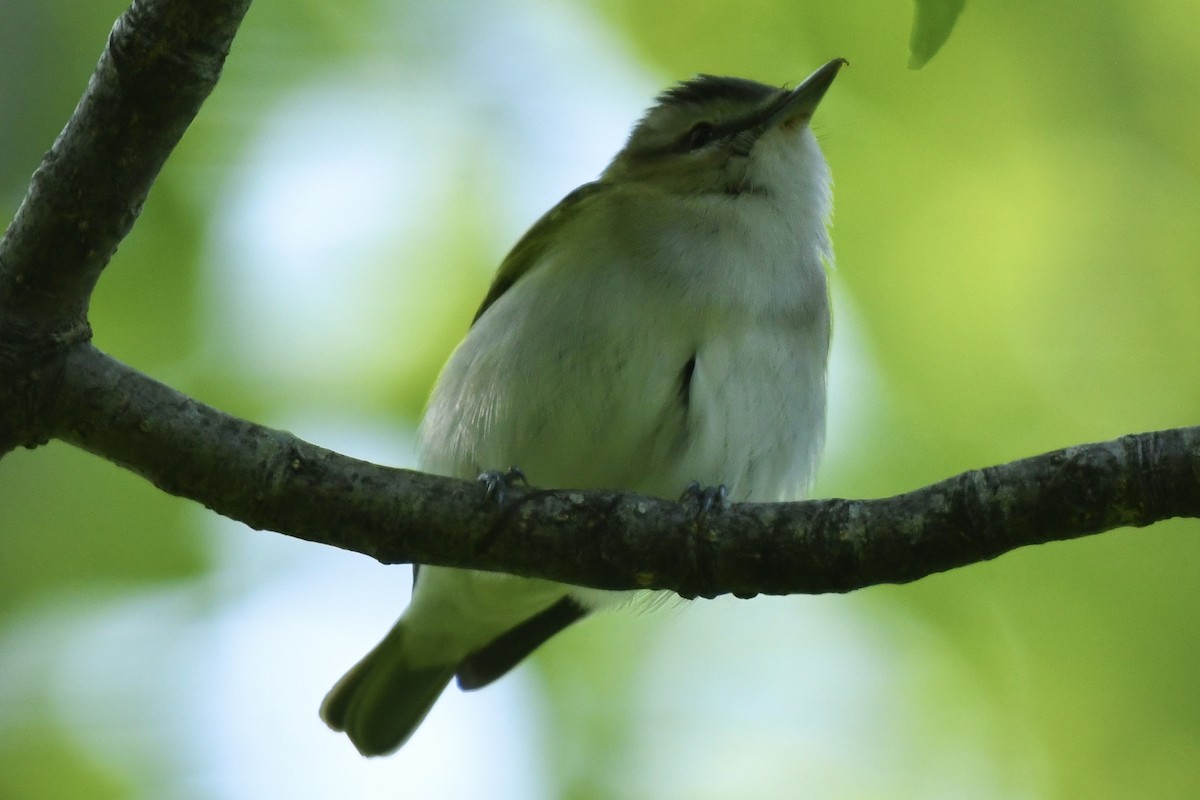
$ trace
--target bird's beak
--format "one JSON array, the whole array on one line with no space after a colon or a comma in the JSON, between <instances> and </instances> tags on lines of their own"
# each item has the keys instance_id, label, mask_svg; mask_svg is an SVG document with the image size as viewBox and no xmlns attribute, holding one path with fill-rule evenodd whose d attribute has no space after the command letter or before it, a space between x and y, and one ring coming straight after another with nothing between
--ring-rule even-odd
<instances>
[{"instance_id":1,"label":"bird's beak","mask_svg":"<svg viewBox=\"0 0 1200 800\"><path fill-rule=\"evenodd\" d=\"M782 100L778 108L771 113L767 120L766 129L781 126L790 127L794 125L807 123L839 71L848 61L842 58L835 58L816 70Z\"/></svg>"}]
</instances>

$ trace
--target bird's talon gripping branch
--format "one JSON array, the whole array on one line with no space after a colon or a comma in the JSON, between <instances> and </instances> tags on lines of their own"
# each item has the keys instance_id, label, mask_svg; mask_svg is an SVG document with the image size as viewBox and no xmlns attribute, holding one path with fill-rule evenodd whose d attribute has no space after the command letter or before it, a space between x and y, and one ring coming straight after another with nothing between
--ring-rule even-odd
<instances>
[{"instance_id":1,"label":"bird's talon gripping branch","mask_svg":"<svg viewBox=\"0 0 1200 800\"><path fill-rule=\"evenodd\" d=\"M724 510L728 509L730 505L728 488L724 484L716 486L703 486L697 481L693 481L686 488L680 497L679 502L693 501L697 504L699 515L703 516L712 511L714 507Z\"/></svg>"},{"instance_id":2,"label":"bird's talon gripping branch","mask_svg":"<svg viewBox=\"0 0 1200 800\"><path fill-rule=\"evenodd\" d=\"M485 500L494 500L498 506L504 506L509 488L518 482L529 485L526 475L520 468L514 465L505 471L492 470L484 471L478 476L477 480L485 485Z\"/></svg>"}]
</instances>

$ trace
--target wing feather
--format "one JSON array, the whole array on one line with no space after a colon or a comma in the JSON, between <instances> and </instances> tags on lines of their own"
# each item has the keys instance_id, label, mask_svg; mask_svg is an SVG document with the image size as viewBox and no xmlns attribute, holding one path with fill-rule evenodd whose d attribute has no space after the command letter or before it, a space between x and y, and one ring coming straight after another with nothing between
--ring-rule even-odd
<instances>
[{"instance_id":1,"label":"wing feather","mask_svg":"<svg viewBox=\"0 0 1200 800\"><path fill-rule=\"evenodd\" d=\"M505 258L497 272L493 282L472 321L473 326L490 306L494 303L538 262L548 245L555 238L549 234L551 229L565 223L587 205L591 198L604 191L610 185L599 181L579 186L539 219L517 243Z\"/></svg>"}]
</instances>

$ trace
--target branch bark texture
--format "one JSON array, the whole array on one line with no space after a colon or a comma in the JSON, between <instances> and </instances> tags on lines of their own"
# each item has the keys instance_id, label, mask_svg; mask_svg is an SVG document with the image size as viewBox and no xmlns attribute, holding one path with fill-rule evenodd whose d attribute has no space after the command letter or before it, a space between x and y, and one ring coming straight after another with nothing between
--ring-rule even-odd
<instances>
[{"instance_id":1,"label":"branch bark texture","mask_svg":"<svg viewBox=\"0 0 1200 800\"><path fill-rule=\"evenodd\" d=\"M479 484L384 467L343 456L281 432L236 419L179 394L91 348L75 348L69 360L61 400L61 419L70 423L54 434L135 471L166 491L191 498L246 524L367 554L384 563L414 562L500 571L610 589L657 588L694 596L843 592L879 583L900 583L993 557L1020 546L1088 535L1123 526L1141 526L1172 517L1200 517L1200 427L1170 430L1069 448L1004 465L972 471L907 494L872 500L833 499L779 504L740 504L702 514L692 505L625 493L513 489L503 507L485 498Z\"/></svg>"},{"instance_id":2,"label":"branch bark texture","mask_svg":"<svg viewBox=\"0 0 1200 800\"><path fill-rule=\"evenodd\" d=\"M34 446L47 438L42 410L49 405L58 361L69 346L90 340L91 332L86 316L89 300L100 274L137 217L159 171L218 80L227 52L251 0L137 0L115 24L92 78L72 116L34 174L24 200L0 242L0 455L17 445Z\"/></svg>"},{"instance_id":3,"label":"branch bark texture","mask_svg":"<svg viewBox=\"0 0 1200 800\"><path fill-rule=\"evenodd\" d=\"M514 489L503 507L484 499L479 485L366 463L215 410L148 378L92 347L86 313L92 289L120 240L129 231L162 164L212 89L249 0L137 0L116 25L95 74L75 113L36 173L17 215L0 242L0 454L57 437L131 469L171 494L188 497L245 524L368 554L385 563L414 562L501 571L611 589L658 588L695 596L841 592L879 583L910 581L932 573L995 557L1016 547L1182 516L1200 517L1200 427L1170 430L1066 449L1009 464L966 473L917 491L891 498L735 506L702 514L692 506L624 493Z\"/></svg>"}]
</instances>

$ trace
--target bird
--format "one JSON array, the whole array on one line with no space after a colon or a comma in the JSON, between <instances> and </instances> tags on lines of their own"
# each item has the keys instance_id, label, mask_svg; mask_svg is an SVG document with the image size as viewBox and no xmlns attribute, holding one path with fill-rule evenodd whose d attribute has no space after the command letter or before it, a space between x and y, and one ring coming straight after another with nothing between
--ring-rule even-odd
<instances>
[{"instance_id":1,"label":"bird","mask_svg":"<svg viewBox=\"0 0 1200 800\"><path fill-rule=\"evenodd\" d=\"M465 336L447 361L432 391L418 434L419 465L429 473L497 482L502 466L517 465L538 487L624 490L673 499L688 485L719 487L732 503L799 499L807 491L823 447L831 322L826 273L833 260L829 232L832 197L830 170L810 126L813 113L846 60L830 60L791 90L743 78L700 75L661 92L599 178L576 189L537 221L505 257ZM345 732L362 755L387 755L407 742L452 679L464 690L478 689L500 678L553 635L597 610L621 604L631 593L575 587L546 580L416 564L411 601L387 635L330 690L320 716L332 730Z\"/></svg>"}]
</instances>

